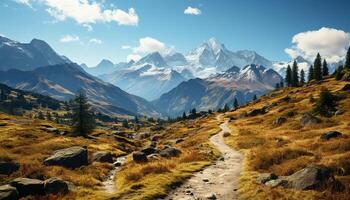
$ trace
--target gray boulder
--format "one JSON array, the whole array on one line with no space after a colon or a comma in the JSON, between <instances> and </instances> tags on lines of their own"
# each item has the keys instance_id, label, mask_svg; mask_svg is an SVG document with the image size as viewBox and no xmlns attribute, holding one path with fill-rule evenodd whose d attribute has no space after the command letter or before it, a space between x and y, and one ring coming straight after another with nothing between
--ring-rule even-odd
<instances>
[{"instance_id":1,"label":"gray boulder","mask_svg":"<svg viewBox=\"0 0 350 200\"><path fill-rule=\"evenodd\" d=\"M303 126L308 125L315 125L321 123L321 120L318 118L309 113L305 113L305 115L304 113L300 119L300 122Z\"/></svg>"},{"instance_id":2,"label":"gray boulder","mask_svg":"<svg viewBox=\"0 0 350 200\"><path fill-rule=\"evenodd\" d=\"M149 148L146 148L140 151L142 152L147 156L153 154L157 152L157 149L156 149L152 147L147 147Z\"/></svg>"},{"instance_id":3,"label":"gray boulder","mask_svg":"<svg viewBox=\"0 0 350 200\"><path fill-rule=\"evenodd\" d=\"M264 173L260 174L256 179L256 182L259 184L264 184L269 181L272 180L274 180L278 178L278 176L273 173Z\"/></svg>"},{"instance_id":4,"label":"gray boulder","mask_svg":"<svg viewBox=\"0 0 350 200\"><path fill-rule=\"evenodd\" d=\"M48 158L44 160L44 164L47 165L57 165L66 167L71 168L76 168L84 165L88 165L88 153L86 148L75 146L76 147L72 147L55 151L53 155Z\"/></svg>"},{"instance_id":5,"label":"gray boulder","mask_svg":"<svg viewBox=\"0 0 350 200\"><path fill-rule=\"evenodd\" d=\"M268 181L264 184L267 186L271 187L275 188L273 187L283 186L287 184L287 180L280 178L279 179L271 180Z\"/></svg>"},{"instance_id":6,"label":"gray boulder","mask_svg":"<svg viewBox=\"0 0 350 200\"><path fill-rule=\"evenodd\" d=\"M209 193L211 194L207 194L205 197L205 199L212 200L216 200L217 198L215 193Z\"/></svg>"},{"instance_id":7,"label":"gray boulder","mask_svg":"<svg viewBox=\"0 0 350 200\"><path fill-rule=\"evenodd\" d=\"M10 185L16 188L20 197L24 197L30 195L42 195L45 193L44 189L44 185L43 181L35 179L23 178L16 178L10 182Z\"/></svg>"},{"instance_id":8,"label":"gray boulder","mask_svg":"<svg viewBox=\"0 0 350 200\"><path fill-rule=\"evenodd\" d=\"M64 194L68 193L68 184L66 182L59 178L51 178L44 181L44 189L46 193L51 194L55 194L60 193Z\"/></svg>"},{"instance_id":9,"label":"gray boulder","mask_svg":"<svg viewBox=\"0 0 350 200\"><path fill-rule=\"evenodd\" d=\"M320 138L323 140L329 140L329 139L338 137L342 135L343 134L337 131L330 131L328 132L327 132L321 135Z\"/></svg>"},{"instance_id":10,"label":"gray boulder","mask_svg":"<svg viewBox=\"0 0 350 200\"><path fill-rule=\"evenodd\" d=\"M105 163L113 163L113 155L109 152L97 152L95 153L94 153L92 157L93 157L93 161Z\"/></svg>"},{"instance_id":11,"label":"gray boulder","mask_svg":"<svg viewBox=\"0 0 350 200\"><path fill-rule=\"evenodd\" d=\"M142 152L136 152L131 156L133 156L133 160L137 163L147 162L148 160L146 154Z\"/></svg>"},{"instance_id":12,"label":"gray boulder","mask_svg":"<svg viewBox=\"0 0 350 200\"><path fill-rule=\"evenodd\" d=\"M172 147L168 147L170 148L166 148L162 150L161 150L159 154L163 157L175 157L179 155L180 153L181 155L181 151L179 149Z\"/></svg>"},{"instance_id":13,"label":"gray boulder","mask_svg":"<svg viewBox=\"0 0 350 200\"><path fill-rule=\"evenodd\" d=\"M290 188L302 190L318 189L324 187L332 176L331 171L330 169L324 167L313 165L311 165L287 177L286 178L287 183L285 185L286 188Z\"/></svg>"},{"instance_id":14,"label":"gray boulder","mask_svg":"<svg viewBox=\"0 0 350 200\"><path fill-rule=\"evenodd\" d=\"M0 187L0 200L15 200L19 199L19 197L18 192L16 188L9 185L3 185L1 186Z\"/></svg>"},{"instance_id":15,"label":"gray boulder","mask_svg":"<svg viewBox=\"0 0 350 200\"><path fill-rule=\"evenodd\" d=\"M0 159L0 174L8 175L11 174L19 169L20 165L17 163L11 160L8 160Z\"/></svg>"}]
</instances>

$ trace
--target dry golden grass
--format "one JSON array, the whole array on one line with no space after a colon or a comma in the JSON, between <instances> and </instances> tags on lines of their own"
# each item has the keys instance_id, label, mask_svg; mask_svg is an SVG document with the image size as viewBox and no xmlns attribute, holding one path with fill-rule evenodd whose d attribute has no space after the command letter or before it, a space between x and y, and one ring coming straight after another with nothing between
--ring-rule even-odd
<instances>
[{"instance_id":1,"label":"dry golden grass","mask_svg":"<svg viewBox=\"0 0 350 200\"><path fill-rule=\"evenodd\" d=\"M350 181L350 131L350 97L349 92L341 92L340 90L347 82L340 82L330 78L323 81L319 84L314 84L298 88L288 88L273 92L241 108L234 112L228 113L226 117L237 118L230 123L231 130L233 130L231 135L225 138L227 144L246 153L244 167L240 181L240 187L239 192L241 199L348 199L350 193L335 193L315 191L305 191L287 190L280 188L271 188L256 184L255 179L260 172L273 172L278 175L289 175L299 170L312 163L324 165L332 168L336 172L337 178L341 179L348 188ZM321 117L322 123L317 125L309 126L302 126L299 121L302 114L312 109L314 102L309 100L311 96L317 100L320 91L324 86L334 93L345 98L338 102L338 110L346 111L343 114L329 118L325 118ZM238 118L242 113L248 112L256 108L260 108L266 105L271 105L273 102L278 104L267 113L253 117ZM334 130L344 133L342 137L333 139L326 141L320 140L320 136L323 132ZM287 118L286 122L280 125L272 125L278 116Z\"/></svg>"},{"instance_id":2,"label":"dry golden grass","mask_svg":"<svg viewBox=\"0 0 350 200\"><path fill-rule=\"evenodd\" d=\"M47 121L35 120L0 114L0 159L11 159L20 163L20 169L9 176L0 176L0 184L4 184L14 178L19 177L37 178L43 180L52 177L59 177L75 185L75 189L64 197L52 195L39 198L42 199L94 199L99 198L103 199L104 195L99 193L100 189L101 183L107 176L112 166L111 164L99 163L92 163L90 159L90 165L73 170L57 166L46 166L42 164L43 160L48 157L56 150L73 146L87 146L89 151L89 158L91 158L92 153L98 151L109 151L117 155L121 155L126 153L120 142L115 141L109 132L98 128L92 135L100 135L91 139L79 137L61 136L53 133L49 133L43 130L43 125L49 125L57 128L60 130L68 130L69 127L52 123ZM128 149L133 150L135 147L127 145Z\"/></svg>"},{"instance_id":3,"label":"dry golden grass","mask_svg":"<svg viewBox=\"0 0 350 200\"><path fill-rule=\"evenodd\" d=\"M208 118L178 122L171 125L164 130L157 133L160 138L159 148L163 145L170 144L180 149L182 152L179 157L154 159L144 164L138 164L131 162L122 167L121 171L119 171L116 179L119 195L115 198L122 199L135 200L150 199L154 199L166 196L167 192L173 187L179 184L191 176L195 172L200 170L214 162L218 158L218 153L209 142L209 137L219 132L218 121L212 116ZM175 141L180 138L184 139L184 141L175 145Z\"/></svg>"}]
</instances>

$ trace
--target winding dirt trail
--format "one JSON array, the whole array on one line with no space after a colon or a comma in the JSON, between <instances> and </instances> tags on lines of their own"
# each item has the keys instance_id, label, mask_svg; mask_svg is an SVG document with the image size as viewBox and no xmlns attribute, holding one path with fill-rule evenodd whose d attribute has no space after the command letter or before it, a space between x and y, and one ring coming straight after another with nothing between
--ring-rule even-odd
<instances>
[{"instance_id":1,"label":"winding dirt trail","mask_svg":"<svg viewBox=\"0 0 350 200\"><path fill-rule=\"evenodd\" d=\"M227 146L224 141L223 136L224 132L231 132L228 126L228 121L226 121L220 125L221 131L217 134L211 137L210 140L221 153L223 157L214 164L197 173L191 178L178 188L170 193L166 200L180 200L217 199L228 200L237 199L237 195L238 181L242 165L243 155ZM222 116L218 116L218 119Z\"/></svg>"}]
</instances>

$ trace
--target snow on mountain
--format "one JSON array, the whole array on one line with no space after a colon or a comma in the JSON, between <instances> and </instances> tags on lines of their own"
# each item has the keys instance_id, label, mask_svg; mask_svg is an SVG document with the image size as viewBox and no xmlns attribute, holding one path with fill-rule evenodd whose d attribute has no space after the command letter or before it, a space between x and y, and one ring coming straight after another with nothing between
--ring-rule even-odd
<instances>
[{"instance_id":1,"label":"snow on mountain","mask_svg":"<svg viewBox=\"0 0 350 200\"><path fill-rule=\"evenodd\" d=\"M222 108L225 104L232 105L234 98L237 98L239 103L242 104L252 99L254 95L260 96L264 94L268 91L273 90L276 84L281 82L283 79L277 72L272 69L268 69L260 65L251 64L241 68L234 66L226 71L209 77L210 78L202 79L196 78L182 83L167 93L163 94L160 98L153 101L154 105L161 110L163 114L173 117L178 116L183 112L195 108L198 110L205 110Z\"/></svg>"},{"instance_id":2,"label":"snow on mountain","mask_svg":"<svg viewBox=\"0 0 350 200\"><path fill-rule=\"evenodd\" d=\"M186 80L181 74L176 71L166 67L159 67L153 64L146 63L141 66L139 62L135 64L137 67L133 66L127 69L122 70L118 70L113 73L106 75L100 76L100 78L117 86L121 88L129 93L137 95L142 97L148 100L152 100L158 98L162 94L169 91L175 87L182 82ZM159 60L158 55L152 58ZM147 62L151 61L150 63L156 63L154 62L150 60Z\"/></svg>"},{"instance_id":3,"label":"snow on mountain","mask_svg":"<svg viewBox=\"0 0 350 200\"><path fill-rule=\"evenodd\" d=\"M204 78L218 72L226 70L233 66L237 66L242 67L251 64L263 65L268 67L272 67L272 62L261 56L253 51L245 50L234 52L227 49L224 45L219 42L214 38L210 38L208 41L204 42L197 48L189 52L186 57L195 76ZM203 74L203 70L207 72Z\"/></svg>"},{"instance_id":4,"label":"snow on mountain","mask_svg":"<svg viewBox=\"0 0 350 200\"><path fill-rule=\"evenodd\" d=\"M16 69L25 70L32 70L39 67L51 65L69 63L73 63L69 59L63 56L58 55L47 43L41 40L34 39L29 43L22 43L8 39L8 38L0 36L0 70Z\"/></svg>"}]
</instances>

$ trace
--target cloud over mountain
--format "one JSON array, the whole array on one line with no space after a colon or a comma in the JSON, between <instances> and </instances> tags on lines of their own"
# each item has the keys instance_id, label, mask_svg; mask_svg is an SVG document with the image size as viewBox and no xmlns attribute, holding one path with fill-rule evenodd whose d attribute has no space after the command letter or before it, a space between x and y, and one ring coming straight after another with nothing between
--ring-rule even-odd
<instances>
[{"instance_id":1,"label":"cloud over mountain","mask_svg":"<svg viewBox=\"0 0 350 200\"><path fill-rule=\"evenodd\" d=\"M350 33L338 29L322 27L321 29L312 31L302 32L295 35L292 40L293 46L284 50L289 55L294 59L299 56L303 57L310 61L314 59L317 53L320 53L322 57L326 58L330 62L338 62L343 59L349 46L350 42Z\"/></svg>"}]
</instances>

